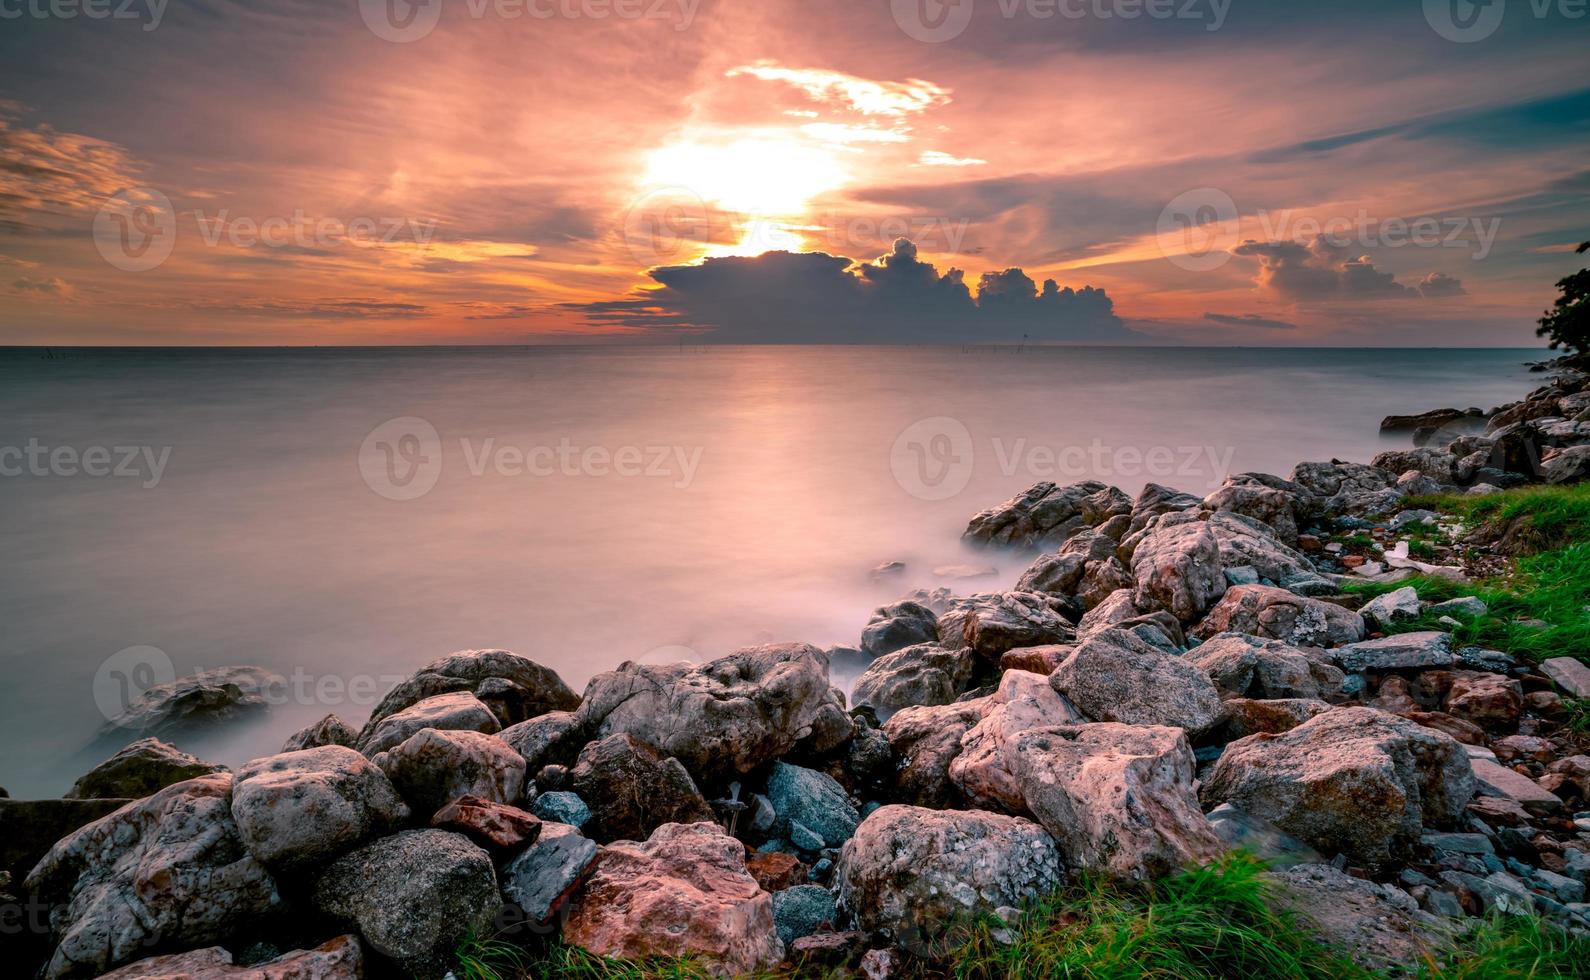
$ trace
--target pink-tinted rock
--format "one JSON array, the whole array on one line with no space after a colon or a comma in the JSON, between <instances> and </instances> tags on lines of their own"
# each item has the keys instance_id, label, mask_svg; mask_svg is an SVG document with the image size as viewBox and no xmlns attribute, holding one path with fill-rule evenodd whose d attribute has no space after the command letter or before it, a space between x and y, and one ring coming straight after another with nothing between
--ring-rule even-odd
<instances>
[{"instance_id":1,"label":"pink-tinted rock","mask_svg":"<svg viewBox=\"0 0 1590 980\"><path fill-rule=\"evenodd\" d=\"M961 752L949 765L949 776L975 806L1022 812L1025 797L1012 769L1015 762L1013 751L1015 739L1029 729L1086 723L1086 719L1066 699L1051 688L1046 677L1023 671L1010 671L1003 675L998 689L982 719L961 738Z\"/></svg>"},{"instance_id":2,"label":"pink-tinted rock","mask_svg":"<svg viewBox=\"0 0 1590 980\"><path fill-rule=\"evenodd\" d=\"M1227 587L1217 542L1205 523L1187 513L1160 517L1136 544L1132 558L1132 573L1136 583L1137 603L1141 608L1166 608L1184 624L1195 621L1221 598Z\"/></svg>"},{"instance_id":3,"label":"pink-tinted rock","mask_svg":"<svg viewBox=\"0 0 1590 980\"><path fill-rule=\"evenodd\" d=\"M1263 700L1240 698L1229 698L1224 703L1227 714L1223 729L1226 740L1234 740L1261 733L1276 734L1287 731L1331 709L1331 705L1316 699L1283 699Z\"/></svg>"},{"instance_id":4,"label":"pink-tinted rock","mask_svg":"<svg viewBox=\"0 0 1590 980\"><path fill-rule=\"evenodd\" d=\"M1129 632L1109 628L1078 644L1071 656L1050 675L1049 682L1054 689L1065 696L1090 719L1133 724L1183 727L1193 738L1216 727L1224 714L1218 693L1208 675L1184 658L1161 651Z\"/></svg>"},{"instance_id":5,"label":"pink-tinted rock","mask_svg":"<svg viewBox=\"0 0 1590 980\"><path fill-rule=\"evenodd\" d=\"M1498 674L1469 671L1456 671L1444 706L1447 713L1471 722L1489 731L1496 732L1516 731L1523 708L1523 693L1519 681Z\"/></svg>"},{"instance_id":6,"label":"pink-tinted rock","mask_svg":"<svg viewBox=\"0 0 1590 980\"><path fill-rule=\"evenodd\" d=\"M1294 594L1284 589L1260 585L1245 585L1231 588L1192 631L1192 635L1201 639L1208 639L1222 632L1235 632L1279 640L1295 646L1333 647L1361 640L1364 634L1363 618L1357 613L1327 602Z\"/></svg>"},{"instance_id":7,"label":"pink-tinted rock","mask_svg":"<svg viewBox=\"0 0 1590 980\"><path fill-rule=\"evenodd\" d=\"M215 946L182 953L146 958L103 975L99 980L360 980L363 976L363 953L358 936L349 934L337 937L311 950L296 950L266 962L248 966L234 965L232 954L223 947Z\"/></svg>"},{"instance_id":8,"label":"pink-tinted rock","mask_svg":"<svg viewBox=\"0 0 1590 980\"><path fill-rule=\"evenodd\" d=\"M510 854L534 843L541 833L542 821L536 816L514 806L472 795L464 795L452 801L437 811L431 819L431 827L464 834L481 847L498 854Z\"/></svg>"}]
</instances>

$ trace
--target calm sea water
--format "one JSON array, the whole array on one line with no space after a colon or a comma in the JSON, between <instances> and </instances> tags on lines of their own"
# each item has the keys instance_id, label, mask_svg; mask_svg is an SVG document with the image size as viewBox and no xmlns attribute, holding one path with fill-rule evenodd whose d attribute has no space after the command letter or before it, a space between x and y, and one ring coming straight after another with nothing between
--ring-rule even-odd
<instances>
[{"instance_id":1,"label":"calm sea water","mask_svg":"<svg viewBox=\"0 0 1590 980\"><path fill-rule=\"evenodd\" d=\"M957 537L969 516L1041 479L1099 478L1134 493L1151 480L1202 494L1239 470L1285 473L1300 459L1366 459L1389 445L1376 435L1382 415L1507 402L1539 382L1523 366L1541 351L827 348L720 348L69 352L47 361L36 351L0 350L0 671L0 783L17 796L59 794L87 764L81 751L125 692L171 671L254 663L290 677L268 721L182 746L228 764L275 750L289 732L333 710L357 726L393 679L452 649L505 646L555 667L573 687L624 660L710 659L741 645L776 640L853 644L873 607L912 587L947 584L941 566L994 563L997 576L955 586L973 592L1013 583L1023 562L962 552ZM869 582L867 570L890 559L908 563L908 573L888 585Z\"/></svg>"}]
</instances>

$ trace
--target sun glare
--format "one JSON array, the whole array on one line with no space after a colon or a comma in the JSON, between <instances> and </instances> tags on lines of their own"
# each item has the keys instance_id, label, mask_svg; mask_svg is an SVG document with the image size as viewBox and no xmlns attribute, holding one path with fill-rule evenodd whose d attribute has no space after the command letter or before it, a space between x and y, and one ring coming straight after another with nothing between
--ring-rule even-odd
<instances>
[{"instance_id":1,"label":"sun glare","mask_svg":"<svg viewBox=\"0 0 1590 980\"><path fill-rule=\"evenodd\" d=\"M783 217L802 216L813 198L844 185L849 176L830 150L789 139L753 138L722 144L681 143L661 148L650 155L644 180L648 186L686 188L705 202L746 214Z\"/></svg>"}]
</instances>

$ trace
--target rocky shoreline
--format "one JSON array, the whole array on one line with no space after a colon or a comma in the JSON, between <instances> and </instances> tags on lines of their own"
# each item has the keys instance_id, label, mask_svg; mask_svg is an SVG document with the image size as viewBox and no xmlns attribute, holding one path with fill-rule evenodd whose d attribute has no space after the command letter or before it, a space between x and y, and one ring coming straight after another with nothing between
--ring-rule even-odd
<instances>
[{"instance_id":1,"label":"rocky shoreline","mask_svg":"<svg viewBox=\"0 0 1590 980\"><path fill-rule=\"evenodd\" d=\"M445 977L471 945L501 941L532 950L553 940L606 958L690 957L721 975L844 968L883 978L931 960L948 930L979 916L1015 925L1023 908L1084 871L1142 883L1244 847L1273 862L1276 885L1328 943L1371 969L1394 971L1442 949L1472 916L1531 913L1571 932L1590 933L1590 738L1567 723L1569 705L1590 696L1589 650L1535 664L1452 637L1487 608L1472 594L1434 602L1398 582L1412 576L1461 584L1499 569L1523 546L1503 527L1478 530L1409 500L1577 482L1590 475L1590 378L1582 361L1557 360L1550 381L1514 405L1387 418L1384 431L1411 433L1415 446L1361 462L1301 462L1288 477L1241 473L1204 499L1152 484L1134 499L1104 483L1040 484L970 519L964 540L1031 561L1013 590L969 595L919 590L877 610L853 649L790 643L750 647L706 664L623 664L574 693L553 671L509 651L461 651L432 662L390 691L359 729L331 715L233 773L162 741L257 710L265 672L237 667L150 690L108 733L143 736L80 778L65 800L0 800L0 948L21 975L228 978ZM861 670L849 700L831 681L838 662Z\"/></svg>"}]
</instances>

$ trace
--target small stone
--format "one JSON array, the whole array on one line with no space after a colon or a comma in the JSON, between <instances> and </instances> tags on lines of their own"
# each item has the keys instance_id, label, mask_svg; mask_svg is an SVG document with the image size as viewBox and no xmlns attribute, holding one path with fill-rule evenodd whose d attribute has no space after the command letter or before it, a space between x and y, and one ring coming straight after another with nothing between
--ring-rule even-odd
<instances>
[{"instance_id":1,"label":"small stone","mask_svg":"<svg viewBox=\"0 0 1590 980\"><path fill-rule=\"evenodd\" d=\"M1563 804L1560 798L1544 789L1528 777L1493 762L1481 759L1472 759L1471 764L1481 793L1509 798L1522 805L1525 809L1535 813L1547 813L1560 809ZM1586 820L1586 829L1590 829L1590 820Z\"/></svg>"},{"instance_id":2,"label":"small stone","mask_svg":"<svg viewBox=\"0 0 1590 980\"><path fill-rule=\"evenodd\" d=\"M1577 698L1590 698L1590 666L1575 658L1561 657L1547 660L1540 664L1540 672L1549 678L1565 691Z\"/></svg>"},{"instance_id":3,"label":"small stone","mask_svg":"<svg viewBox=\"0 0 1590 980\"><path fill-rule=\"evenodd\" d=\"M1438 615L1457 615L1469 618L1475 618L1486 615L1489 606L1477 597L1470 596L1457 598L1434 604L1429 611Z\"/></svg>"},{"instance_id":4,"label":"small stone","mask_svg":"<svg viewBox=\"0 0 1590 980\"><path fill-rule=\"evenodd\" d=\"M453 800L436 812L431 821L431 827L462 833L484 849L500 854L513 853L535 842L539 836L543 825L539 818L515 807L476 796L466 795Z\"/></svg>"},{"instance_id":5,"label":"small stone","mask_svg":"<svg viewBox=\"0 0 1590 980\"><path fill-rule=\"evenodd\" d=\"M772 902L775 927L781 941L788 945L796 939L813 934L825 923L832 923L836 915L836 905L832 893L822 886L806 884L772 893Z\"/></svg>"},{"instance_id":6,"label":"small stone","mask_svg":"<svg viewBox=\"0 0 1590 980\"><path fill-rule=\"evenodd\" d=\"M1494 853L1494 849L1490 841L1484 834L1472 833L1443 833L1433 832L1424 834L1421 838L1421 843L1434 849L1463 854L1481 854Z\"/></svg>"},{"instance_id":7,"label":"small stone","mask_svg":"<svg viewBox=\"0 0 1590 980\"><path fill-rule=\"evenodd\" d=\"M584 826L592 817L590 809L576 793L565 791L555 791L541 794L531 806L532 813L543 820L563 823L578 829Z\"/></svg>"},{"instance_id":8,"label":"small stone","mask_svg":"<svg viewBox=\"0 0 1590 980\"><path fill-rule=\"evenodd\" d=\"M1335 651L1336 660L1346 672L1355 673L1370 670L1392 670L1422 667L1449 667L1454 659L1449 635L1438 631L1424 631L1400 634L1348 644Z\"/></svg>"},{"instance_id":9,"label":"small stone","mask_svg":"<svg viewBox=\"0 0 1590 980\"><path fill-rule=\"evenodd\" d=\"M1417 591L1411 587L1403 587L1369 601L1359 611L1367 621L1380 629L1384 629L1398 622L1416 619L1421 609Z\"/></svg>"},{"instance_id":10,"label":"small stone","mask_svg":"<svg viewBox=\"0 0 1590 980\"><path fill-rule=\"evenodd\" d=\"M799 885L807 880L809 869L795 855L779 852L767 852L758 850L748 854L746 860L746 870L767 892L776 892Z\"/></svg>"}]
</instances>

